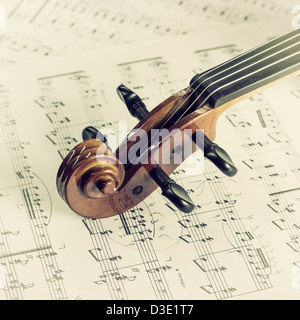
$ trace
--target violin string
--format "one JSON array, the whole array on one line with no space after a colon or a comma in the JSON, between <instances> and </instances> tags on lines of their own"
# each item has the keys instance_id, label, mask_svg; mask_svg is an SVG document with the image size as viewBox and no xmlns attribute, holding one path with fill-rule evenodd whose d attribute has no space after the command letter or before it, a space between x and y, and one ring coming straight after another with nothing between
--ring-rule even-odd
<instances>
[{"instance_id":1,"label":"violin string","mask_svg":"<svg viewBox=\"0 0 300 320\"><path fill-rule=\"evenodd\" d=\"M239 63L233 66L232 66L224 71L222 71L202 81L200 84L201 85L205 82L223 72L225 72L228 74L223 77L224 78L219 78L215 81L208 84L208 86L206 86L206 90L207 89L214 84L219 81L222 81L231 76L249 68L261 62L266 59L273 57L289 49L298 44L299 43L295 43L290 46L285 48L270 55L267 56L269 57L264 58L261 60L257 60L252 64L246 66L232 73L228 73L229 70L259 55L264 52L269 51L278 46L279 45L284 44L282 43L281 43L277 45L268 49L269 50L265 50L260 53L242 61ZM300 36L299 34L298 37Z\"/></svg>"},{"instance_id":2,"label":"violin string","mask_svg":"<svg viewBox=\"0 0 300 320\"><path fill-rule=\"evenodd\" d=\"M246 52L223 63L213 68L208 70L202 74L186 89L192 89L192 87L202 76L202 78L207 74L223 66L229 65L230 67L216 74L214 74L210 77L204 80L193 90L191 94L187 96L185 100L178 106L175 112L181 109L181 108L192 96L201 86L204 82L221 73L227 71L227 72L234 67L235 67L248 60L273 49L277 46L282 44L294 38L299 36L299 34L294 35L295 30L289 32L274 39L270 42L259 46ZM240 58L266 45L273 43L281 38L283 38L287 35L291 36L287 39L274 46L268 47L267 49L260 52L255 55L236 64L231 65L231 63ZM206 91L208 87L205 87L202 91L186 110L184 112L175 123L181 120L186 114L195 104L202 96L205 91ZM174 112L164 123L160 128L163 128L167 122L171 119L174 114ZM214 84L219 81L221 81L227 77L224 77L214 82L212 82L209 86ZM202 102L198 109L202 107L205 104ZM300 31L300 29L297 29L296 32ZM263 59L258 62L264 61ZM206 98L205 102L208 100Z\"/></svg>"},{"instance_id":3,"label":"violin string","mask_svg":"<svg viewBox=\"0 0 300 320\"><path fill-rule=\"evenodd\" d=\"M217 69L219 69L227 64L229 65L233 62L242 57L249 54L250 53L263 48L267 46L266 50L261 50L254 55L252 55L248 58L241 61L235 64L233 64L228 68L217 73L213 73L210 77L204 79L200 84L201 85L206 81L226 71L228 72L231 69L249 60L258 56L263 53L265 53L295 38L300 36L296 33L294 36L295 31L292 31L287 33L276 38L269 42L259 46L229 60L211 69L207 70L207 72L200 74L200 78L199 76L196 81L199 81L199 79L209 73ZM290 37L276 44L276 40L277 41L281 38L285 38L288 34ZM275 42L275 43L274 47L270 45Z\"/></svg>"},{"instance_id":4,"label":"violin string","mask_svg":"<svg viewBox=\"0 0 300 320\"><path fill-rule=\"evenodd\" d=\"M300 54L297 52L293 54L292 54L267 65L266 66L246 75L235 80L217 88L206 97L201 103L198 107L197 109L200 109L206 103L209 98L219 90L226 87L231 85L243 79L262 71L286 60L287 59L288 59ZM184 116L194 105L207 89L215 84L224 80L228 77L234 74L235 73L228 75L216 81L211 83L206 87L203 90L199 95L184 112L179 118L177 122L181 120ZM281 73L283 71L278 71L280 72L275 73L270 76L260 80L255 83L258 83L267 79L271 78L276 75ZM282 52L293 47L297 45L298 47L300 42L296 43L298 44L293 45L282 51ZM296 66L294 65L286 69L287 70L292 68ZM266 59L261 59L263 60L256 62L259 63ZM252 66L256 64L257 63L254 64L247 67L247 68ZM241 71L243 70L242 68Z\"/></svg>"},{"instance_id":5,"label":"violin string","mask_svg":"<svg viewBox=\"0 0 300 320\"><path fill-rule=\"evenodd\" d=\"M211 96L219 90L235 83L254 74L262 71L263 70L273 66L288 59L298 55L300 56L299 52L294 53L296 54L292 54L279 60L274 63L268 65L263 68L262 68L237 79L236 80L219 87L209 94L201 103L198 108L201 108L207 101ZM282 70L275 73L268 77L265 77L265 78L258 81L256 83L266 80L273 77L274 76L281 73L283 71ZM293 68L300 63L300 61L299 59L299 63L296 64L284 70L288 70L292 68ZM299 41L298 45L299 47L299 43L300 43ZM208 88L207 86L206 90Z\"/></svg>"},{"instance_id":6,"label":"violin string","mask_svg":"<svg viewBox=\"0 0 300 320\"><path fill-rule=\"evenodd\" d=\"M299 36L299 34L294 35L295 29L283 35L279 36L271 41L255 48L247 51L242 54L237 56L218 65L213 68L209 69L203 73L192 82L185 90L192 90L190 94L185 97L184 101L180 103L172 113L164 122L159 129L163 128L171 119L177 111L181 109L184 105L203 84L206 81L224 72L225 74L233 68L263 53L267 53L267 52L288 41L294 38ZM220 78L215 81L211 83L200 92L194 100L183 113L174 123L174 124L178 123L197 102L201 99L203 94L209 86L225 79L228 75L226 77ZM262 48L266 46L268 49L262 50L246 59L242 59L242 61L235 63L237 59L240 59L254 51ZM199 109L204 105L211 95L210 95L196 108ZM272 42L273 43L289 35L288 39L286 39L272 46ZM216 73L212 72L225 66L227 68ZM196 88L193 88L193 85L198 82L203 77L203 81L196 86ZM209 78L204 77L209 74L209 73L213 73ZM265 58L264 58L258 62L262 62ZM300 31L300 29L297 29L296 32ZM217 88L213 93L217 90L221 88ZM239 81L240 79L235 80ZM151 137L152 139L155 137ZM259 70L255 71L258 72Z\"/></svg>"}]
</instances>

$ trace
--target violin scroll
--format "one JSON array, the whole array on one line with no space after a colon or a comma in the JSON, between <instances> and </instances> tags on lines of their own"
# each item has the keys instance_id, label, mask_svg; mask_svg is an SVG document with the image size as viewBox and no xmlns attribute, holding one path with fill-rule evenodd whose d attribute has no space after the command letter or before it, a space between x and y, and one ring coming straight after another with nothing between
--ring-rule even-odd
<instances>
[{"instance_id":1,"label":"violin scroll","mask_svg":"<svg viewBox=\"0 0 300 320\"><path fill-rule=\"evenodd\" d=\"M113 194L120 188L124 180L125 174L125 170L123 165L108 148L104 141L96 139L89 139L76 146L67 156L61 165L57 177L57 187L60 195L67 203L71 209L81 215L85 216L85 212L87 212L87 217L91 217L85 209L95 204L95 201ZM83 136L88 137L90 132L84 129Z\"/></svg>"}]
</instances>

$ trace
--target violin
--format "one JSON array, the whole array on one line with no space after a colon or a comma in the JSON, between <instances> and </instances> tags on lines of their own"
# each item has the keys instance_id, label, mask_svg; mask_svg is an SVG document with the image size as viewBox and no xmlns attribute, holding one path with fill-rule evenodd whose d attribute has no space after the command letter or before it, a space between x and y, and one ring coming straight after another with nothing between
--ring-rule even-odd
<instances>
[{"instance_id":1,"label":"violin","mask_svg":"<svg viewBox=\"0 0 300 320\"><path fill-rule=\"evenodd\" d=\"M192 212L195 206L187 191L172 179L171 175L186 159L199 150L227 176L232 177L237 173L237 169L229 155L215 141L217 120L224 111L236 103L277 83L300 73L300 29L296 29L193 77L188 87L174 94L149 112L141 98L123 84L118 87L117 92L132 116L138 119L139 123L131 130L126 138L114 152L110 149L106 137L94 127L87 127L82 131L83 142L73 148L63 161L57 173L57 190L62 198L74 212L84 217L94 219L111 217L131 209L143 201L159 187L163 195L179 210L186 213Z\"/></svg>"}]
</instances>

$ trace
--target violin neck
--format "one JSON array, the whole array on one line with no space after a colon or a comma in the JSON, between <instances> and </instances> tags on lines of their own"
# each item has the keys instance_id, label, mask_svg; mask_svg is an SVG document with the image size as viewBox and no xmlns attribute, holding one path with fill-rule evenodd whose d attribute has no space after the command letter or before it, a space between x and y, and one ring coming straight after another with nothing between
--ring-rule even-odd
<instances>
[{"instance_id":1,"label":"violin neck","mask_svg":"<svg viewBox=\"0 0 300 320\"><path fill-rule=\"evenodd\" d=\"M247 52L203 73L196 75L191 81L191 88L195 90L197 94L201 96L201 102L199 108L208 103L211 108L217 108L229 102L259 91L272 84L293 75L300 74L300 27L261 46Z\"/></svg>"}]
</instances>

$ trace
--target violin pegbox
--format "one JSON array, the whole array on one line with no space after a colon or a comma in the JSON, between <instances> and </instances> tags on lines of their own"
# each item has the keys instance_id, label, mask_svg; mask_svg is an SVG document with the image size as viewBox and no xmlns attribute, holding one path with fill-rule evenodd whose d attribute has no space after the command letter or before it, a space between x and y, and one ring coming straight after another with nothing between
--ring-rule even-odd
<instances>
[{"instance_id":1,"label":"violin pegbox","mask_svg":"<svg viewBox=\"0 0 300 320\"><path fill-rule=\"evenodd\" d=\"M189 89L183 90L167 99L150 112L140 98L135 93L122 84L117 90L118 94L127 107L131 115L140 121L114 153L110 149L107 143L106 137L93 127L84 128L82 135L84 141L75 147L63 161L57 175L57 188L59 193L73 211L87 218L104 218L125 212L143 201L159 187L163 196L179 210L185 213L191 213L195 206L187 191L174 180L170 176L185 159L200 148L206 157L212 161L221 171L230 176L236 173L235 169L229 156L202 134L204 143L198 144L197 138L194 142L194 135L186 136L184 130L188 130L193 133L212 125L211 119L215 120L214 111L206 107L184 114L186 110L195 97ZM131 162L129 158L131 147L135 146L136 140L131 138L141 131L147 138L147 143L143 145L144 149L140 155L136 154L137 159L142 160L137 163ZM167 129L170 133L169 137L159 143L154 143L151 138L152 129ZM179 135L181 144L179 149L174 143L173 128ZM180 162L174 162L176 150L181 150ZM182 152L187 142L192 148L189 153ZM167 153L170 157L165 164L160 155ZM152 153L159 156L153 162ZM143 159L149 159L144 164ZM167 140L173 141L170 145Z\"/></svg>"}]
</instances>

